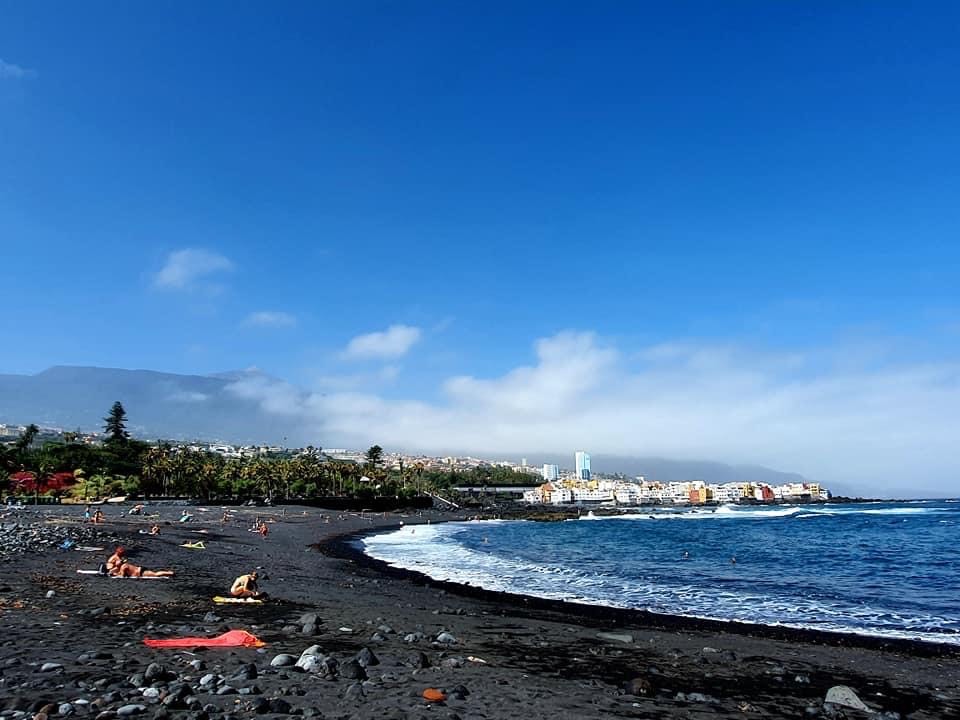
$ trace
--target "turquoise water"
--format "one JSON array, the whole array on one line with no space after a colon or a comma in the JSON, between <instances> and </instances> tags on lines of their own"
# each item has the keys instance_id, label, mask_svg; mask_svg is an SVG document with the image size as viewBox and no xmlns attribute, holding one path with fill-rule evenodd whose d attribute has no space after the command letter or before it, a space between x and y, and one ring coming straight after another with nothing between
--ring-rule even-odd
<instances>
[{"instance_id":1,"label":"turquoise water","mask_svg":"<svg viewBox=\"0 0 960 720\"><path fill-rule=\"evenodd\" d=\"M411 527L363 539L363 547L371 557L439 579L491 589L583 603L638 609L667 614L960 644L960 503L953 501L914 501L905 503L759 507L642 511L611 518L586 517L568 522L492 521L453 523Z\"/></svg>"}]
</instances>

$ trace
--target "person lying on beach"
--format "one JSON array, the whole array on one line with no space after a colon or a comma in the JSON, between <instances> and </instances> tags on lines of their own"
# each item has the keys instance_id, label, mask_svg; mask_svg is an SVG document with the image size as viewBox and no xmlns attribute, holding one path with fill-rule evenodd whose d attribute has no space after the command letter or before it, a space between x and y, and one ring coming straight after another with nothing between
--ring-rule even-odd
<instances>
[{"instance_id":1,"label":"person lying on beach","mask_svg":"<svg viewBox=\"0 0 960 720\"><path fill-rule=\"evenodd\" d=\"M172 577L175 571L169 570L160 570L156 571L143 569L143 567L134 565L127 560L124 547L117 547L115 552L108 560L106 564L107 574L116 577Z\"/></svg>"},{"instance_id":2,"label":"person lying on beach","mask_svg":"<svg viewBox=\"0 0 960 720\"><path fill-rule=\"evenodd\" d=\"M128 514L131 515L141 515L144 508L144 504L138 504L131 508Z\"/></svg>"},{"instance_id":3,"label":"person lying on beach","mask_svg":"<svg viewBox=\"0 0 960 720\"><path fill-rule=\"evenodd\" d=\"M262 537L266 537L269 531L269 529L266 523L265 522L260 525L258 532Z\"/></svg>"},{"instance_id":4,"label":"person lying on beach","mask_svg":"<svg viewBox=\"0 0 960 720\"><path fill-rule=\"evenodd\" d=\"M238 577L233 583L230 590L230 595L239 598L265 599L267 597L266 593L260 592L257 584L258 574L256 570L249 573Z\"/></svg>"},{"instance_id":5,"label":"person lying on beach","mask_svg":"<svg viewBox=\"0 0 960 720\"><path fill-rule=\"evenodd\" d=\"M150 535L159 535L160 533L160 528L158 524L154 524L151 528L149 532Z\"/></svg>"}]
</instances>

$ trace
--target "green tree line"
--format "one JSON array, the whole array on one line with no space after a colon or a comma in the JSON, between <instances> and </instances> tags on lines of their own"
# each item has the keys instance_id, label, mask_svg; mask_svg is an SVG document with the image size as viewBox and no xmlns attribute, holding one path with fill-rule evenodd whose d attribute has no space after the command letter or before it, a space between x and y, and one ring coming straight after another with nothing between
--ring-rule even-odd
<instances>
[{"instance_id":1,"label":"green tree line","mask_svg":"<svg viewBox=\"0 0 960 720\"><path fill-rule=\"evenodd\" d=\"M376 495L408 497L429 492L447 492L454 485L495 485L532 484L531 476L505 468L482 466L466 472L429 470L417 463L391 468L384 467L382 448L376 444L367 451L364 463L333 460L312 447L297 455L228 458L213 452L193 451L164 442L153 444L130 438L126 430L126 412L118 401L104 420L107 439L100 445L83 444L76 433L65 433L61 440L44 442L37 448L37 427L31 424L15 444L0 447L0 470L5 478L28 474L35 479L29 486L19 486L12 480L8 491L17 492L19 487L29 487L29 492L70 496L84 500L124 494L146 497L171 496L212 499L219 498L307 498L325 496L367 497ZM74 481L66 488L54 483L46 490L44 482L70 473Z\"/></svg>"}]
</instances>

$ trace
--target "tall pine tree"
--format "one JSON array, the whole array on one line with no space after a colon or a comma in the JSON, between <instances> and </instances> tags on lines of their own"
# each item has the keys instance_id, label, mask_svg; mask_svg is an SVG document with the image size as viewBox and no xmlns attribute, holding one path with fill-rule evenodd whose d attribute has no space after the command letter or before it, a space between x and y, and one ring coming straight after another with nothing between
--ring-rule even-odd
<instances>
[{"instance_id":1,"label":"tall pine tree","mask_svg":"<svg viewBox=\"0 0 960 720\"><path fill-rule=\"evenodd\" d=\"M107 417L104 418L105 425L104 432L109 436L107 442L120 444L124 443L129 439L129 435L126 429L126 413L121 403L117 400L111 408Z\"/></svg>"}]
</instances>

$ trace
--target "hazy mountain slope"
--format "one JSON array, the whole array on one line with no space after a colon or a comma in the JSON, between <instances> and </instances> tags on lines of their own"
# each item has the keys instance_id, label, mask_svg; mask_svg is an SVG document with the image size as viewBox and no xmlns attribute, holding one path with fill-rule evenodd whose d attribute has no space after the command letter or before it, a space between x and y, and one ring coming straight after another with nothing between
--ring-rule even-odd
<instances>
[{"instance_id":1,"label":"hazy mountain slope","mask_svg":"<svg viewBox=\"0 0 960 720\"><path fill-rule=\"evenodd\" d=\"M311 437L307 428L293 418L265 412L256 401L244 398L229 389L238 380L263 376L259 371L237 371L208 376L184 375L144 370L60 366L51 368L35 375L0 375L0 422L34 423L68 429L99 430L112 403L119 399L127 410L130 430L136 435L148 439L156 438L220 440L237 443L280 443L323 446L332 442L329 438ZM756 466L733 466L719 462L678 460L655 457L634 457L593 454L592 463L595 472L621 472L630 476L643 475L650 479L669 480L701 479L712 482L748 480L778 483L802 480L801 476ZM532 452L528 458L529 464L556 463L563 467L573 466L573 448L567 458ZM445 452L441 454L469 454Z\"/></svg>"},{"instance_id":2,"label":"hazy mountain slope","mask_svg":"<svg viewBox=\"0 0 960 720\"><path fill-rule=\"evenodd\" d=\"M233 379L172 374L152 371L85 367L54 367L33 376L0 375L0 422L28 422L65 428L100 429L103 417L114 401L120 399L128 413L130 431L144 437L223 439L238 442L280 442L298 430L292 423L264 413L256 403L236 396L227 389Z\"/></svg>"}]
</instances>

